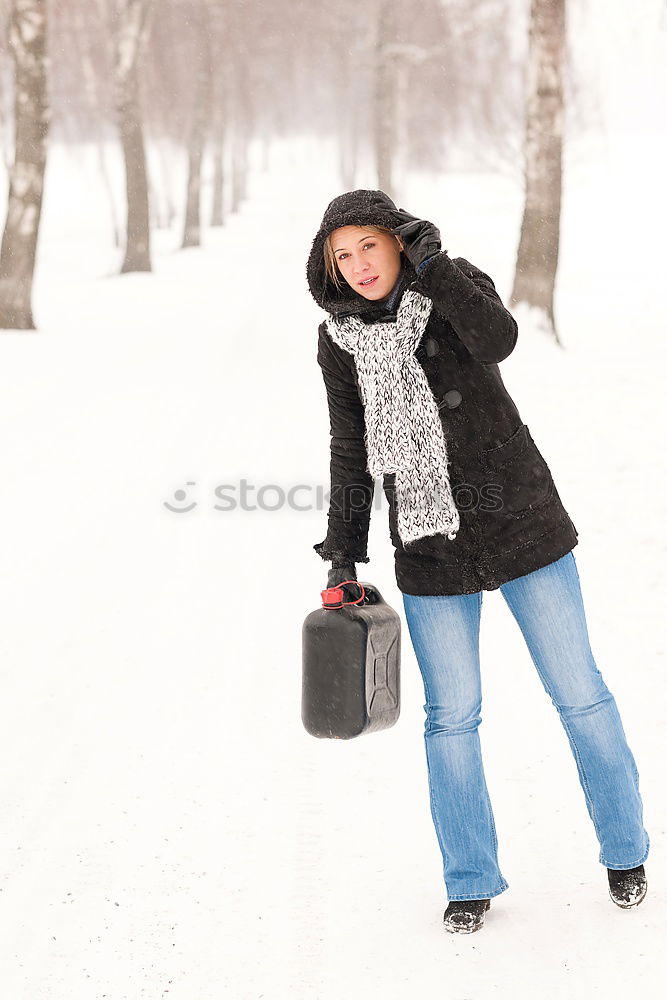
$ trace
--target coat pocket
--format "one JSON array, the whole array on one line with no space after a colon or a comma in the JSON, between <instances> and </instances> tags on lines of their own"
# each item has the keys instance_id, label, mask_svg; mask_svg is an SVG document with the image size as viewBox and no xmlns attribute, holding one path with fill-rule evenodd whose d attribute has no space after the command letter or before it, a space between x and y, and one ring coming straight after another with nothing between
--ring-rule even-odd
<instances>
[{"instance_id":1,"label":"coat pocket","mask_svg":"<svg viewBox=\"0 0 667 1000\"><path fill-rule=\"evenodd\" d=\"M534 441L526 424L522 424L507 440L492 448L480 452L484 473L491 477L489 483L495 486L500 505L499 510L514 516L521 516L532 512L549 502L554 492L555 486L549 467Z\"/></svg>"}]
</instances>

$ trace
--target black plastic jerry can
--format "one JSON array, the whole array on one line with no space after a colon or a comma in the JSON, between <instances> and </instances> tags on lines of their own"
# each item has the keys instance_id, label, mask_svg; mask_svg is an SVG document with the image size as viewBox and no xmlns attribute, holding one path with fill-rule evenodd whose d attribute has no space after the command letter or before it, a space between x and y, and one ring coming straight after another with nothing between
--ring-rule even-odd
<instances>
[{"instance_id":1,"label":"black plastic jerry can","mask_svg":"<svg viewBox=\"0 0 667 1000\"><path fill-rule=\"evenodd\" d=\"M304 727L311 735L322 738L347 739L392 726L398 720L400 709L400 670L401 618L372 584L353 581L342 582L358 584L362 595L354 602L344 602L344 592L340 586L321 591L323 605L306 616L302 631L302 719Z\"/></svg>"}]
</instances>

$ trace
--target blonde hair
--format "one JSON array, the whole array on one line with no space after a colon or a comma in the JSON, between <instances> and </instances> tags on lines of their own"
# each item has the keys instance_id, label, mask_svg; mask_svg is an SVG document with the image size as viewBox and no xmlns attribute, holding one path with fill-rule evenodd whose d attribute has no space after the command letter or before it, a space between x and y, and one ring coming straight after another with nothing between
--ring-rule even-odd
<instances>
[{"instance_id":1,"label":"blonde hair","mask_svg":"<svg viewBox=\"0 0 667 1000\"><path fill-rule=\"evenodd\" d=\"M331 241L331 234L329 234L325 240L323 249L325 266L326 273L339 290L343 287L340 280L342 276L339 269ZM358 227L367 232L373 233L394 235L390 228L383 226L370 224Z\"/></svg>"}]
</instances>

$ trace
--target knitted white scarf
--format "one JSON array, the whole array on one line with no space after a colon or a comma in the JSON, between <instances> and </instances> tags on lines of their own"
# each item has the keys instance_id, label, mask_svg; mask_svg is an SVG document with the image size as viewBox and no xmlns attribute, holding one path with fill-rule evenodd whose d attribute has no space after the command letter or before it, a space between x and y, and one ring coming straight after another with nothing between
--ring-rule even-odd
<instances>
[{"instance_id":1,"label":"knitted white scarf","mask_svg":"<svg viewBox=\"0 0 667 1000\"><path fill-rule=\"evenodd\" d=\"M439 410L422 367L414 355L425 330L433 304L431 299L407 288L398 306L396 321L382 321L366 324L356 315L339 320L329 313L326 325L328 333L337 344L354 356L359 382L360 396L364 406L365 434L369 473L374 477L394 472L397 501L397 528L403 544L437 533L446 533L449 539L454 539L459 529L459 514L454 502L449 481L447 448Z\"/></svg>"}]
</instances>

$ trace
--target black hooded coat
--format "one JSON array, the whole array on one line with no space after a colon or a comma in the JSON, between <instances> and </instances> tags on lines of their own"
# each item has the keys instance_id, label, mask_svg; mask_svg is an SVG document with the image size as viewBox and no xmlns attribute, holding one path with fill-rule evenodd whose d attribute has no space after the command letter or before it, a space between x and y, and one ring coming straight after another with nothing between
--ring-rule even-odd
<instances>
[{"instance_id":1,"label":"black hooded coat","mask_svg":"<svg viewBox=\"0 0 667 1000\"><path fill-rule=\"evenodd\" d=\"M323 250L325 238L339 226L376 224L393 228L402 222L394 203L383 191L357 190L340 195L329 204L312 245L307 266L308 287L319 306L338 318L355 313L366 323L394 317L401 295L409 287L431 299L434 305L416 355L440 410L448 451L450 484L460 518L460 529L452 541L443 533L422 538L404 548L397 531L394 473L383 475L383 489L389 505L389 530L394 549L396 582L400 591L415 595L455 595L497 589L500 585L555 561L576 546L578 532L562 503L549 468L502 381L498 363L508 357L517 343L518 325L503 304L490 277L462 257L451 259L445 249L432 257L418 275L404 253L390 313L385 302L366 299L344 282L340 292L326 274ZM329 407L331 442L331 495L326 539L312 546L324 560L368 563L367 542L375 483L367 468L364 415L354 358L328 335L325 321L319 325L317 359L323 374Z\"/></svg>"}]
</instances>

